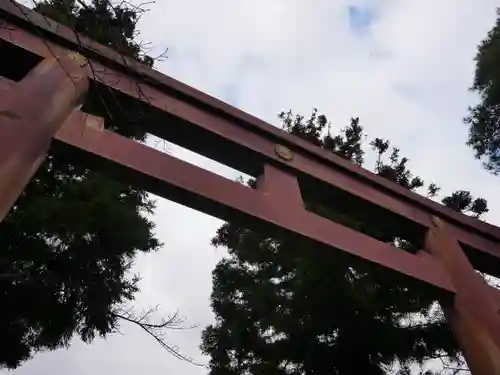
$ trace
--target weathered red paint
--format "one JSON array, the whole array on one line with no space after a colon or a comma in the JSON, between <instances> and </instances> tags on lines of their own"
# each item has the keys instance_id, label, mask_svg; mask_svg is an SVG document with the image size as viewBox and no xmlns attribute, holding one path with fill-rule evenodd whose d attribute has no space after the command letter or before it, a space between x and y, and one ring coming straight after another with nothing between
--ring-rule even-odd
<instances>
[{"instance_id":1,"label":"weathered red paint","mask_svg":"<svg viewBox=\"0 0 500 375\"><path fill-rule=\"evenodd\" d=\"M45 157L52 139L58 129L80 101L89 84L84 71L75 61L67 56L57 59L47 59L40 63L20 82L12 87L8 92L4 91L0 97L0 222L3 220Z\"/></svg>"},{"instance_id":2,"label":"weathered red paint","mask_svg":"<svg viewBox=\"0 0 500 375\"><path fill-rule=\"evenodd\" d=\"M47 33L51 38L63 39L70 48L84 51L86 56L92 59L96 69L93 73L97 74L100 80L106 81L103 75L108 75L108 79L115 82L126 80L130 91L135 91L136 82L140 81L142 89L158 89L159 93L147 92L148 101L162 109L167 109L165 104L156 104L154 100L162 100L161 95L167 91L176 97L183 98L183 102L192 103L196 106L203 106L205 114L211 113L218 117L226 118L233 124L237 124L249 129L264 138L291 146L292 150L303 153L309 158L313 157L325 163L331 168L338 168L345 172L352 173L365 182L369 182L382 189L411 202L417 207L427 210L433 214L438 214L443 218L492 237L496 240L500 240L500 228L461 215L417 194L412 193L398 185L390 182L354 165L349 162L282 131L261 120L191 87L120 54L81 35L77 35L73 30L49 20L23 6L9 2L0 2L0 15L12 22L0 31L0 39L9 40L43 56L51 53L48 48L63 48L45 40L43 44L32 35L27 35L22 28L28 22ZM117 83L108 82L112 88ZM137 93L128 92L135 97ZM125 77L134 77L132 81ZM20 24L21 28L15 26Z\"/></svg>"},{"instance_id":3,"label":"weathered red paint","mask_svg":"<svg viewBox=\"0 0 500 375\"><path fill-rule=\"evenodd\" d=\"M86 153L85 158L111 161L104 166L101 161L95 164L120 178L124 178L145 189L166 198L224 219L230 219L230 212L238 212L303 235L314 240L340 249L398 271L449 292L453 292L449 281L436 262L429 256L425 254L412 255L306 211L303 204L299 187L295 175L268 164L263 167L264 174L258 179L258 189L254 190L214 174L111 132L103 130L100 119L75 110L55 136L56 140ZM0 79L0 92L16 85L12 83L3 83ZM305 223L307 227L304 232L300 227ZM276 222L276 217L282 218ZM149 181L153 177L154 183Z\"/></svg>"},{"instance_id":4,"label":"weathered red paint","mask_svg":"<svg viewBox=\"0 0 500 375\"><path fill-rule=\"evenodd\" d=\"M313 157L332 167L354 174L362 181L373 183L376 187L412 202L415 206L425 210L432 214L438 214L443 218L500 240L500 228L457 213L417 194L412 193L398 185L377 176L341 158L324 151L223 102L135 61L119 54L82 36L76 37L74 31L47 19L26 8L22 12L8 2L1 2L0 7L0 14L8 14L12 23L7 23L0 31L0 38L17 44L41 56L48 57L54 52L64 51L66 47L44 40L16 26L16 22L21 24L26 17L39 28L58 38L62 38L76 50L85 50L93 63L94 69L88 72L95 78L131 96L137 97L136 82L141 82L141 88L150 104L164 110L171 106L176 109L191 110L192 106L181 108L183 104L192 103L197 110L202 103L205 115L211 114L216 117L228 119L232 126L236 123L267 139L274 141L281 140L284 145L291 145L293 150L304 154L307 159ZM163 97L169 91L174 98L181 98L179 103L171 102L169 96Z\"/></svg>"},{"instance_id":5,"label":"weathered red paint","mask_svg":"<svg viewBox=\"0 0 500 375\"><path fill-rule=\"evenodd\" d=\"M477 267L500 277L500 267L495 267L491 260L492 257L500 259L500 235L496 235L498 228L448 209L437 203L422 197L335 156L307 144L296 138L269 125L266 126L266 133L258 132L242 111L243 118L238 120L225 116L221 116L220 112L208 110L193 100L175 96L162 88L160 84L153 84L146 80L141 84L141 95L147 97L148 104L170 115L167 126L150 121L143 124L149 132L230 166L254 175L263 163L273 163L293 170L298 174L308 175L384 208L427 228L431 227L431 216L437 212L450 223L449 231L462 243L490 257L479 263ZM91 77L130 96L142 99L137 92L137 78L102 65L95 57L91 62L93 68L86 70ZM55 51L59 53L66 51L63 47L49 41L44 41L13 24L9 24L8 32L0 28L0 37L21 46L34 53L45 57L50 56ZM275 154L275 145L280 142L290 146L295 156L290 163L281 159ZM212 146L206 142L201 143L196 140L203 139L208 135L215 136L220 144ZM251 156L234 157L236 152ZM303 147L314 149L314 156ZM226 146L233 146L230 152L225 152ZM173 119L180 119L178 123L174 123ZM142 65L139 70L145 69Z\"/></svg>"},{"instance_id":6,"label":"weathered red paint","mask_svg":"<svg viewBox=\"0 0 500 375\"><path fill-rule=\"evenodd\" d=\"M496 375L500 374L500 362L499 364L500 355L498 348L491 340L491 336L480 326L454 306L453 301L449 301L440 303L446 319L454 334L461 348L469 368L473 375Z\"/></svg>"},{"instance_id":7,"label":"weathered red paint","mask_svg":"<svg viewBox=\"0 0 500 375\"><path fill-rule=\"evenodd\" d=\"M446 225L440 220L435 218L427 236L427 249L445 268L455 289L455 295L451 298L444 298L441 304L446 317L454 332L469 366L474 375L500 375L500 320L497 313L498 309L494 295L491 291L491 287L475 272L459 244L447 230Z\"/></svg>"},{"instance_id":8,"label":"weathered red paint","mask_svg":"<svg viewBox=\"0 0 500 375\"><path fill-rule=\"evenodd\" d=\"M280 195L284 198L276 202L274 191L272 201L267 195L269 191L263 187L259 190L251 189L241 184L224 178L198 167L111 132L87 127L84 120L86 115L76 112L57 134L56 139L66 145L70 145L85 152L84 158L89 158L109 173L128 181L155 194L223 219L244 219L246 224L265 223L270 226L293 233L347 252L430 284L449 293L454 291L440 265L427 255L412 255L343 226L306 211L299 205L294 205L284 197L298 197L299 192L293 188L287 193ZM272 169L266 168L265 180L281 178L269 174Z\"/></svg>"},{"instance_id":9,"label":"weathered red paint","mask_svg":"<svg viewBox=\"0 0 500 375\"><path fill-rule=\"evenodd\" d=\"M269 204L276 204L279 209L287 206L289 210L296 211L304 211L304 202L303 202L299 185L296 176L290 172L286 172L269 164L265 164L263 170L263 172L257 180L257 189L264 197L264 198L269 200Z\"/></svg>"}]
</instances>

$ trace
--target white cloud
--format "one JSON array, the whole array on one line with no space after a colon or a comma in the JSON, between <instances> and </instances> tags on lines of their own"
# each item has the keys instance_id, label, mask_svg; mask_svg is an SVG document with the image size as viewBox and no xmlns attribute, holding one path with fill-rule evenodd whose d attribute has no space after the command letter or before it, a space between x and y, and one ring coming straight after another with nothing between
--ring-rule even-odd
<instances>
[{"instance_id":1,"label":"white cloud","mask_svg":"<svg viewBox=\"0 0 500 375\"><path fill-rule=\"evenodd\" d=\"M161 71L276 124L275 115L278 111L289 109L306 114L315 106L325 113L338 128L345 126L351 116L359 116L368 134L389 139L409 157L412 169L427 180L438 182L446 192L463 188L488 199L491 210L489 221L500 224L500 201L496 193L499 179L485 173L465 144L468 128L460 121L476 98L467 91L472 79L475 47L494 23L496 0L447 0L435 1L381 0L377 1L285 0L263 1L226 0L200 1L157 0L141 22L141 38L153 42L158 52L168 45L170 58L158 66ZM161 202L156 217L158 234L166 244L162 251L138 259L137 266L143 277L138 302L142 305L158 303L167 310L179 309L192 322L204 326L213 319L209 306L212 268L225 252L210 247L209 242L220 222L171 203ZM140 332L127 328L127 334L86 346L77 343L69 349L41 355L21 368L17 373L70 372L89 374L96 371L131 374L140 371L153 375L167 372L199 375L205 371L176 361ZM348 5L368 6L374 11L374 19L361 37L349 28ZM173 339L185 352L197 356L200 331L178 333Z\"/></svg>"}]
</instances>

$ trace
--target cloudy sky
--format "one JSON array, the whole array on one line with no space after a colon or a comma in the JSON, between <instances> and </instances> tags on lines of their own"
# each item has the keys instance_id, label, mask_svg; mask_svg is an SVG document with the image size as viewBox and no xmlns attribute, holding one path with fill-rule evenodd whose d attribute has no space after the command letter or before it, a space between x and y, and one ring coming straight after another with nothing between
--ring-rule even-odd
<instances>
[{"instance_id":1,"label":"cloudy sky","mask_svg":"<svg viewBox=\"0 0 500 375\"><path fill-rule=\"evenodd\" d=\"M141 21L141 38L151 42L157 51L169 47L169 59L156 65L159 70L276 125L276 112L289 109L308 115L314 106L327 115L338 129L347 124L351 116L359 116L368 136L390 139L409 158L413 171L429 182L436 181L446 194L454 189L469 189L476 195L487 198L491 211L486 219L500 225L500 199L497 195L499 179L488 175L466 146L467 128L461 121L467 109L476 99L468 90L473 75L475 48L494 23L496 2L492 0L358 0L210 0L157 0ZM166 243L162 251L137 259L136 270L143 277L136 306L159 305L164 314L178 309L197 329L172 333L169 341L179 346L183 352L202 362L206 362L199 352L200 330L214 319L209 306L212 270L225 251L210 247L209 240L222 222L167 201L160 201L155 217L158 235ZM136 328L123 325L123 334L85 345L76 340L70 349L41 354L16 371L15 375L52 373L82 375L101 373L138 374L206 374L206 370L174 359ZM169 146L169 152L232 178L236 176L235 172Z\"/></svg>"}]
</instances>

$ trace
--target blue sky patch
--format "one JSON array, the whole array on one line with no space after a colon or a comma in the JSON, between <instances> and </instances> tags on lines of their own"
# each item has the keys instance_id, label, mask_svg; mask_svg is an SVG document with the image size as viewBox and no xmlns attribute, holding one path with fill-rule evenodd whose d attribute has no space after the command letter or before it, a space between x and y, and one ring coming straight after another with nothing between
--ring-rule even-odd
<instances>
[{"instance_id":1,"label":"blue sky patch","mask_svg":"<svg viewBox=\"0 0 500 375\"><path fill-rule=\"evenodd\" d=\"M358 33L363 33L368 29L372 22L374 18L374 13L373 9L364 7L353 6L349 6L348 9L349 25L352 30Z\"/></svg>"}]
</instances>

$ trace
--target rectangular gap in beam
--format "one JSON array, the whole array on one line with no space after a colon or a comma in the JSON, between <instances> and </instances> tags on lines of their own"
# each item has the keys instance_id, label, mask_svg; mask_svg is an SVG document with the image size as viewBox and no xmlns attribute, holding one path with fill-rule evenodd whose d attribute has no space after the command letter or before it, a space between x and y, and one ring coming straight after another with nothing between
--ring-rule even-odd
<instances>
[{"instance_id":1,"label":"rectangular gap in beam","mask_svg":"<svg viewBox=\"0 0 500 375\"><path fill-rule=\"evenodd\" d=\"M254 168L242 170L238 168L239 164L228 165L217 161L218 148L206 137L201 137L197 134L190 135L182 125L182 123L175 122L164 112L147 104L147 99L143 102L126 95L101 84L91 79L90 88L81 111L104 118L104 128L140 142L159 151L200 167L213 173L234 181L238 180L247 181L256 177L262 166L256 164ZM172 142L165 140L147 132L152 123L161 123L161 126L171 126L175 128ZM185 139L190 138L191 150L181 146L175 142L177 137L185 145ZM203 153L194 152L201 149Z\"/></svg>"},{"instance_id":2,"label":"rectangular gap in beam","mask_svg":"<svg viewBox=\"0 0 500 375\"><path fill-rule=\"evenodd\" d=\"M145 132L153 134L161 138L254 177L260 174L266 157L258 152L230 140L207 127L195 126L177 115L177 107L159 107L157 101L155 105L150 104L154 101L146 96L141 86L135 84L131 81L126 83L128 95L92 79L90 91L87 97L88 102L84 107L87 112L94 114L94 112L87 109L97 110L99 116L104 116L119 124L119 129L107 126L106 128L126 136L139 136ZM201 115L200 121L211 121L212 117ZM107 82L108 86L114 82Z\"/></svg>"},{"instance_id":3,"label":"rectangular gap in beam","mask_svg":"<svg viewBox=\"0 0 500 375\"><path fill-rule=\"evenodd\" d=\"M469 246L463 244L459 242L463 250L469 261L472 265L476 271L483 275L487 275L491 278L497 280L497 285L500 285L500 269L498 266L498 258L490 255L484 252L479 252Z\"/></svg>"},{"instance_id":4,"label":"rectangular gap in beam","mask_svg":"<svg viewBox=\"0 0 500 375\"><path fill-rule=\"evenodd\" d=\"M414 222L371 203L342 190L308 176L299 176L299 183L306 210L356 230L383 242L389 243L415 254L423 248L425 228Z\"/></svg>"},{"instance_id":5,"label":"rectangular gap in beam","mask_svg":"<svg viewBox=\"0 0 500 375\"><path fill-rule=\"evenodd\" d=\"M41 57L26 50L16 45L0 39L0 76L16 82L19 81L27 75L42 59Z\"/></svg>"},{"instance_id":6,"label":"rectangular gap in beam","mask_svg":"<svg viewBox=\"0 0 500 375\"><path fill-rule=\"evenodd\" d=\"M145 141L143 143L150 147L184 161L197 166L227 179L234 181L241 181L247 187L247 182L255 179L255 177L216 161L177 145L150 134L148 134Z\"/></svg>"}]
</instances>

